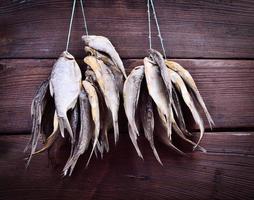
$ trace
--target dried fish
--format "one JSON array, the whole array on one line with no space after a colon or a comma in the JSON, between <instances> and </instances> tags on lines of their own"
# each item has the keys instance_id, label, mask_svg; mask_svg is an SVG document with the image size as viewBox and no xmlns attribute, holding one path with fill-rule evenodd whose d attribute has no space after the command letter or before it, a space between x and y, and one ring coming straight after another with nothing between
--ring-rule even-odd
<instances>
[{"instance_id":1,"label":"dried fish","mask_svg":"<svg viewBox=\"0 0 254 200\"><path fill-rule=\"evenodd\" d=\"M187 105L190 110L195 121L198 125L200 129L200 136L198 141L195 147L199 144L200 141L203 136L204 132L204 126L203 121L198 112L190 95L184 83L184 82L180 76L174 71L168 68L167 67L167 71L169 75L170 76L172 81L175 85L177 90L180 92L186 105Z\"/></svg>"},{"instance_id":2,"label":"dried fish","mask_svg":"<svg viewBox=\"0 0 254 200\"><path fill-rule=\"evenodd\" d=\"M123 92L124 104L125 112L128 120L129 126L128 125L129 130L129 134L133 144L138 154L141 158L143 158L142 154L138 146L137 141L137 137L139 134L138 128L137 128L135 119L135 115L138 103L140 90L141 85L143 77L144 77L144 66L138 66L133 69L130 74L127 78L124 84Z\"/></svg>"},{"instance_id":3,"label":"dried fish","mask_svg":"<svg viewBox=\"0 0 254 200\"><path fill-rule=\"evenodd\" d=\"M26 152L30 147L31 149L31 151L27 161L27 166L28 166L31 160L33 154L35 153L39 138L41 134L42 128L41 126L42 118L45 108L49 98L49 92L48 94L49 86L49 81L47 80L43 82L37 91L37 92L32 102L31 109L32 124L32 128L30 140L27 146L24 151Z\"/></svg>"},{"instance_id":4,"label":"dried fish","mask_svg":"<svg viewBox=\"0 0 254 200\"><path fill-rule=\"evenodd\" d=\"M171 105L172 101L172 87L171 78L168 74L166 70L167 70L167 66L166 65L163 57L160 52L157 51L153 49L149 49L149 52L150 56L156 64L160 69L161 76L166 87L167 95L168 100L169 98L168 104L169 102L168 108L169 106L169 115L172 111L173 113ZM169 134L171 134L172 126L171 121L169 121Z\"/></svg>"},{"instance_id":5,"label":"dried fish","mask_svg":"<svg viewBox=\"0 0 254 200\"><path fill-rule=\"evenodd\" d=\"M88 65L86 72L85 71L86 76L86 80L90 82L94 87L98 96L99 103L100 117L100 128L102 133L100 134L99 138L100 143L97 143L97 147L95 150L95 154L97 158L97 150L101 153L101 157L103 157L104 148L107 152L109 151L108 132L109 127L112 125L112 120L111 113L108 109L105 102L104 97L99 87L98 83L96 79L96 76L93 70Z\"/></svg>"},{"instance_id":6,"label":"dried fish","mask_svg":"<svg viewBox=\"0 0 254 200\"><path fill-rule=\"evenodd\" d=\"M85 80L85 81L82 82L83 86L85 90L88 95L88 99L91 107L91 111L92 119L94 123L95 127L94 125L93 138L94 142L93 143L93 147L86 165L87 167L89 163L93 153L97 144L100 130L100 117L99 106L99 102L97 94L95 89L91 83Z\"/></svg>"},{"instance_id":7,"label":"dried fish","mask_svg":"<svg viewBox=\"0 0 254 200\"><path fill-rule=\"evenodd\" d=\"M84 44L98 51L100 51L108 54L111 58L115 65L119 67L125 78L127 78L127 77L123 63L119 55L112 44L107 37L91 35L88 36L84 35L83 37L82 35L82 40L86 43Z\"/></svg>"},{"instance_id":8,"label":"dried fish","mask_svg":"<svg viewBox=\"0 0 254 200\"><path fill-rule=\"evenodd\" d=\"M77 104L79 104L77 101L76 105L75 105L73 110L71 110L70 123L71 128L73 132L73 142L71 144L71 149L69 157L68 161L71 157L72 157L74 149L76 145L77 141L77 134L76 134L78 130L79 122L79 105Z\"/></svg>"},{"instance_id":9,"label":"dried fish","mask_svg":"<svg viewBox=\"0 0 254 200\"><path fill-rule=\"evenodd\" d=\"M146 81L148 89L149 95L150 95L157 106L157 109L161 118L165 124L170 124L170 112L169 105L168 101L169 101L167 93L167 90L164 84L160 74L159 67L152 64L152 63L148 58L144 58L145 72ZM170 127L167 125L166 127L168 136L171 140L171 135L172 133Z\"/></svg>"},{"instance_id":10,"label":"dried fish","mask_svg":"<svg viewBox=\"0 0 254 200\"><path fill-rule=\"evenodd\" d=\"M186 84L191 90L194 94L199 104L200 104L204 111L208 120L209 124L211 128L215 125L213 120L207 109L202 97L190 73L179 64L173 61L167 60L165 60L166 65L171 69L178 73L185 82Z\"/></svg>"},{"instance_id":11,"label":"dried fish","mask_svg":"<svg viewBox=\"0 0 254 200\"><path fill-rule=\"evenodd\" d=\"M51 73L50 82L50 93L52 97L54 97L56 109L57 114L59 123L60 131L63 138L64 136L64 129L66 128L69 134L73 144L74 141L73 132L70 125L69 121L67 117L67 112L69 109L73 109L77 101L78 96L80 92L81 86L81 73L80 69L73 56L66 51L62 53L60 57L56 62Z\"/></svg>"},{"instance_id":12,"label":"dried fish","mask_svg":"<svg viewBox=\"0 0 254 200\"><path fill-rule=\"evenodd\" d=\"M154 121L153 104L152 99L149 95L147 89L145 88L141 93L140 110L139 117L140 115L142 125L146 139L148 140L153 151L155 157L160 164L163 165L161 161L157 151L154 144L154 135L153 137L154 131Z\"/></svg>"},{"instance_id":13,"label":"dried fish","mask_svg":"<svg viewBox=\"0 0 254 200\"><path fill-rule=\"evenodd\" d=\"M65 176L66 175L67 175L69 169L69 175L71 175L79 158L87 149L92 138L92 132L94 128L94 125L92 121L91 110L88 95L83 88L81 91L79 95L80 113L80 121L82 122L80 125L80 130L79 132L77 144L75 146L74 151L72 156L67 162L63 170Z\"/></svg>"},{"instance_id":14,"label":"dried fish","mask_svg":"<svg viewBox=\"0 0 254 200\"><path fill-rule=\"evenodd\" d=\"M115 139L115 143L118 141L119 137L118 116L119 106L120 102L119 97L119 93L116 86L113 75L109 68L100 60L98 60L93 56L88 56L84 58L84 62L91 67L91 69L95 72L96 78L97 81L102 92L104 96L105 102L108 108L111 112L113 121L114 133Z\"/></svg>"}]
</instances>

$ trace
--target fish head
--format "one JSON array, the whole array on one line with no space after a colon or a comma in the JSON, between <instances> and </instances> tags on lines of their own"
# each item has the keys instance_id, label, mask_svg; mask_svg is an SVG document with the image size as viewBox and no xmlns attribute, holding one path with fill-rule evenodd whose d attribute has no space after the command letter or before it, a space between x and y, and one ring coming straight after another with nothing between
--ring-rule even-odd
<instances>
[{"instance_id":1,"label":"fish head","mask_svg":"<svg viewBox=\"0 0 254 200\"><path fill-rule=\"evenodd\" d=\"M141 74L144 73L144 65L139 65L141 66L137 66L131 71L136 73L140 74L139 73Z\"/></svg>"},{"instance_id":2,"label":"fish head","mask_svg":"<svg viewBox=\"0 0 254 200\"><path fill-rule=\"evenodd\" d=\"M81 37L85 44L85 45L89 45L89 43L92 39L91 36L85 35L84 35Z\"/></svg>"},{"instance_id":3,"label":"fish head","mask_svg":"<svg viewBox=\"0 0 254 200\"><path fill-rule=\"evenodd\" d=\"M61 53L60 57L67 58L65 59L73 60L74 59L73 55L72 55L67 51L65 51Z\"/></svg>"},{"instance_id":4,"label":"fish head","mask_svg":"<svg viewBox=\"0 0 254 200\"><path fill-rule=\"evenodd\" d=\"M98 44L103 45L112 45L108 38L104 37L105 36L89 35L84 35L83 34L82 39L84 42L86 46L94 47L92 46L95 46L93 45L98 46Z\"/></svg>"},{"instance_id":5,"label":"fish head","mask_svg":"<svg viewBox=\"0 0 254 200\"><path fill-rule=\"evenodd\" d=\"M92 42L94 42L96 40L97 41L103 39L101 38L105 38L103 36L89 35L84 35L81 37L85 44L85 45L90 46L89 44Z\"/></svg>"},{"instance_id":6,"label":"fish head","mask_svg":"<svg viewBox=\"0 0 254 200\"><path fill-rule=\"evenodd\" d=\"M149 59L151 58L145 57L143 60L145 67L148 63L148 65L154 64L153 65L156 63L152 61L154 60Z\"/></svg>"},{"instance_id":7,"label":"fish head","mask_svg":"<svg viewBox=\"0 0 254 200\"><path fill-rule=\"evenodd\" d=\"M153 61L157 62L159 60L163 60L163 58L162 54L158 51L154 49L149 49L148 51L149 55Z\"/></svg>"},{"instance_id":8,"label":"fish head","mask_svg":"<svg viewBox=\"0 0 254 200\"><path fill-rule=\"evenodd\" d=\"M89 55L95 56L96 54L96 50L88 46L84 46L86 47L84 49L86 54Z\"/></svg>"}]
</instances>

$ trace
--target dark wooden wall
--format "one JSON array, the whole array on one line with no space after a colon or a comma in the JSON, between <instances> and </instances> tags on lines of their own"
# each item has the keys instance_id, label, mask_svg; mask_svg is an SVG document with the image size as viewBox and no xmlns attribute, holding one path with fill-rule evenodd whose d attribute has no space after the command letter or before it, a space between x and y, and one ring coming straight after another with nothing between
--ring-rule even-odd
<instances>
[{"instance_id":1,"label":"dark wooden wall","mask_svg":"<svg viewBox=\"0 0 254 200\"><path fill-rule=\"evenodd\" d=\"M67 154L64 144L54 147L49 156L45 153L34 158L29 169L25 171L23 150L28 140L31 126L30 113L30 104L37 87L49 74L56 58L64 50L71 11L72 1L20 0L11 1L4 0L0 2L0 199L140 199L254 199L254 177L253 173L254 161L254 39L254 2L250 0L241 1L233 0L176 1L170 0L155 0L156 7L168 57L173 59L185 66L192 74L216 123L215 129L205 134L202 145L207 149L207 153L195 152L187 158L178 156L161 144L156 144L165 167L161 167L156 161L146 141L141 138L140 144L145 160L141 161L137 156L128 137L124 116L122 116L120 142L115 148L112 143L110 151L103 160L93 159L88 169L84 170L84 160L78 163L78 169L71 178L61 178L61 170ZM147 52L148 44L146 2L129 0L85 0L85 10L88 22L89 33L107 36L112 42L124 60L125 66L128 71L141 62ZM74 19L73 29L69 51L76 57L82 68L83 44L80 38L84 31L80 6L78 1ZM153 47L160 50L160 46L155 27L153 24Z\"/></svg>"}]
</instances>

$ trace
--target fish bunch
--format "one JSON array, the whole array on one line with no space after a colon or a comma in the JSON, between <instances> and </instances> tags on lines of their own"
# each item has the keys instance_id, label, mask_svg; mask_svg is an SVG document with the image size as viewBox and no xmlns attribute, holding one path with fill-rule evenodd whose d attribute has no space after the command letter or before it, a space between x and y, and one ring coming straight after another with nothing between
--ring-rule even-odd
<instances>
[{"instance_id":1,"label":"fish bunch","mask_svg":"<svg viewBox=\"0 0 254 200\"><path fill-rule=\"evenodd\" d=\"M25 150L26 151L30 150L27 165L29 163L33 155L40 153L50 148L54 143L59 135L68 138L71 144L71 148L70 155L63 170L64 175L71 175L79 158L84 152L88 150L90 144L92 144L92 149L86 165L87 166L93 154L97 156L98 152L103 156L103 153L109 151L108 131L113 126L114 132L115 144L119 139L118 114L120 102L120 96L123 91L123 85L127 75L126 75L123 63L113 45L106 37L90 35L81 37L85 44L85 52L87 56L84 59L84 63L88 66L82 79L82 74L80 68L72 55L66 51L64 51L54 65L50 77L41 84L33 100L31 108L32 124L32 132L30 140ZM44 139L44 146L39 150L37 150L38 142L41 135Z\"/></svg>"},{"instance_id":2,"label":"fish bunch","mask_svg":"<svg viewBox=\"0 0 254 200\"><path fill-rule=\"evenodd\" d=\"M154 135L162 142L177 152L184 155L184 152L178 148L173 144L172 135L175 134L185 141L193 146L193 149L199 148L201 150L206 151L199 145L204 133L204 123L201 116L196 107L197 105L201 106L207 118L211 128L215 125L206 107L204 102L190 73L179 64L175 62L163 58L160 52L150 48L149 53L149 57L145 57L143 61L143 65L135 67L131 72L125 81L123 89L124 107L128 122L129 135L139 157L143 158L142 154L138 146L137 139L140 134L141 129L143 129L144 134L149 143L156 158L160 164L162 164L154 143ZM188 138L191 134L187 129L181 103L180 105L181 99L186 104L200 130L200 135L198 140L196 143Z\"/></svg>"}]
</instances>

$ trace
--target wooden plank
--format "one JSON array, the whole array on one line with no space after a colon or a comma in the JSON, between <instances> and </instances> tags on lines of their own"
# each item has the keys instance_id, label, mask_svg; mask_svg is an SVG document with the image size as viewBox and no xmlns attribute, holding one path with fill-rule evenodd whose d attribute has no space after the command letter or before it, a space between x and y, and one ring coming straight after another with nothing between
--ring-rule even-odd
<instances>
[{"instance_id":1,"label":"wooden plank","mask_svg":"<svg viewBox=\"0 0 254 200\"><path fill-rule=\"evenodd\" d=\"M22 152L28 140L28 136L0 136L0 175L1 179L0 186L0 199L16 200L27 199L47 200L64 199L133 199L223 199L227 200L232 199L253 199L254 181L253 169L254 165L254 147L253 149L254 136L253 132L229 132L224 134L216 133L205 134L202 144L207 149L208 153L203 153L197 152L191 153L189 158L179 156L175 154L163 145L156 143L161 158L164 164L163 168L157 163L147 143L144 139L138 139L144 156L144 161L139 159L129 139L127 134L121 134L120 142L115 148L112 143L110 151L102 160L93 158L88 168L84 170L84 164L88 156L82 157L72 177L62 178L61 171L67 155L64 145L51 152L51 161L48 160L47 153L34 157L28 170L26 171L24 165L24 155Z\"/></svg>"},{"instance_id":2,"label":"wooden plank","mask_svg":"<svg viewBox=\"0 0 254 200\"><path fill-rule=\"evenodd\" d=\"M175 58L254 58L254 46L252 45L254 40L254 6L253 1L249 0L243 1L230 0L216 1L193 1L189 0L181 1L175 1L161 0L155 2L157 12L168 55ZM56 58L65 48L67 33L70 17L72 2L67 0L61 0L47 1L43 0L31 1L17 0L19 1L0 1L0 47L0 58ZM123 58L140 58L145 56L148 45L148 31L146 5L145 0L141 1L129 1L117 0L113 1L87 0L85 3L85 9L88 22L89 33L93 34L102 35L109 37ZM77 57L83 57L83 45L80 38L83 33L83 23L80 6L78 2L77 11L74 18L73 31L71 40L70 51ZM158 40L155 26L153 22L153 47L160 50L160 44Z\"/></svg>"},{"instance_id":3,"label":"wooden plank","mask_svg":"<svg viewBox=\"0 0 254 200\"><path fill-rule=\"evenodd\" d=\"M196 81L202 95L216 123L216 128L229 128L254 127L254 80L254 61L242 60L200 60L184 59L177 61L187 68L191 73ZM30 114L30 104L37 88L43 80L47 78L54 63L54 59L9 59L5 60L0 60L0 112L0 133L16 133L29 132L31 127ZM142 60L125 60L125 65L128 71L137 65L141 64ZM121 128L126 131L126 124L123 112L121 112ZM81 61L79 61L81 68L85 68Z\"/></svg>"}]
</instances>

